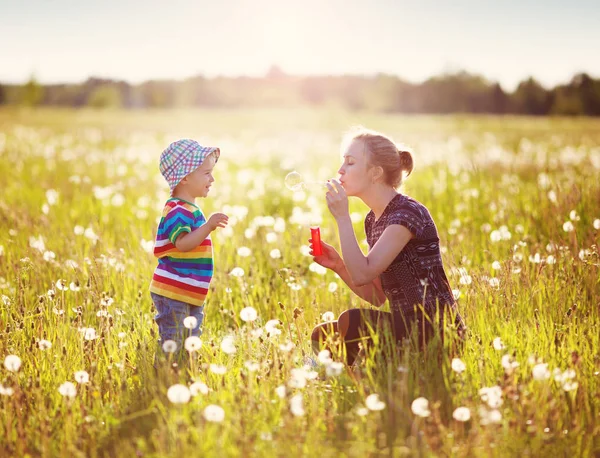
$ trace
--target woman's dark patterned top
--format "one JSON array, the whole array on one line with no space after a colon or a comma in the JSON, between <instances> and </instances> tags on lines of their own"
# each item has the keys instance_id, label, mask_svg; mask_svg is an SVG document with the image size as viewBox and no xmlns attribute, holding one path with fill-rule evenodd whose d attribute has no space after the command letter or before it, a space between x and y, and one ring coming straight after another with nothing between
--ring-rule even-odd
<instances>
[{"instance_id":1,"label":"woman's dark patterned top","mask_svg":"<svg viewBox=\"0 0 600 458\"><path fill-rule=\"evenodd\" d=\"M384 272L380 276L383 290L390 303L391 311L413 312L415 305L424 304L425 311L429 314L436 314L437 304L454 308L455 300L444 270L440 250L437 228L427 208L415 200L399 193L388 204L380 218L376 221L372 210L365 217L365 230L369 247L372 248L389 225L403 225L411 231L413 237Z\"/></svg>"}]
</instances>

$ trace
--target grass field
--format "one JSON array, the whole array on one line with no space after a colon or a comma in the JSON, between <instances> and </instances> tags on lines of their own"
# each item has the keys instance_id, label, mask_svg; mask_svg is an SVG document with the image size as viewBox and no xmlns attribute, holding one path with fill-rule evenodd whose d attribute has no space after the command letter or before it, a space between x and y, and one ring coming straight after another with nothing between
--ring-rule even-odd
<instances>
[{"instance_id":1,"label":"grass field","mask_svg":"<svg viewBox=\"0 0 600 458\"><path fill-rule=\"evenodd\" d=\"M579 119L470 117L411 117L305 110L128 112L48 110L0 110L0 413L0 456L130 457L135 456L597 456L600 450L600 120ZM332 272L322 272L306 254L310 224L320 224L324 240L338 246L334 222L319 191L293 193L284 187L284 176L293 169L314 180L334 177L340 163L339 145L343 132L356 123L380 130L413 147L416 168L402 190L428 206L440 232L445 267L469 330L465 344L458 350L448 342L417 353L411 346L388 363L371 354L354 370L325 360L316 367L308 365L310 331L325 312L339 313L348 307L368 305L354 296ZM229 228L214 233L216 271L207 305L202 347L177 367L165 362L157 374L153 367L157 333L147 286L156 263L151 253L155 229L168 189L158 171L158 155L169 142L183 136L222 149L210 198L199 202L204 212L223 211L230 216ZM363 248L365 205L351 201L357 237ZM240 312L250 306L258 312L256 321L244 321Z\"/></svg>"}]
</instances>

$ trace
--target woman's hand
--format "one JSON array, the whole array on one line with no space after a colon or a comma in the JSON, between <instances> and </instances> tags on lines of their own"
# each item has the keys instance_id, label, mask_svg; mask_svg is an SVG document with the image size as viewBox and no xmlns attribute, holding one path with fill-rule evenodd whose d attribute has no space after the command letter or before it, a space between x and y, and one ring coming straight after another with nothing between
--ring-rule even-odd
<instances>
[{"instance_id":1,"label":"woman's hand","mask_svg":"<svg viewBox=\"0 0 600 458\"><path fill-rule=\"evenodd\" d=\"M328 190L326 194L327 205L331 213L336 220L349 216L349 207L347 194L339 181L335 179L333 179L327 182L327 186Z\"/></svg>"},{"instance_id":2,"label":"woman's hand","mask_svg":"<svg viewBox=\"0 0 600 458\"><path fill-rule=\"evenodd\" d=\"M313 260L318 264L322 266L332 270L337 273L344 266L344 262L338 252L330 245L322 241L321 240L322 250L322 255L314 256L313 251L312 239L309 239L310 247L311 249L310 254L313 255Z\"/></svg>"}]
</instances>

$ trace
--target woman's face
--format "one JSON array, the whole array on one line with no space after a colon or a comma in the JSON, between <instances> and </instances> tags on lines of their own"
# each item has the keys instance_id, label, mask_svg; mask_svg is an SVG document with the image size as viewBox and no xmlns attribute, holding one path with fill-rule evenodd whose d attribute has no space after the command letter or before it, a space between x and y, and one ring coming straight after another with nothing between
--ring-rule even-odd
<instances>
[{"instance_id":1,"label":"woman's face","mask_svg":"<svg viewBox=\"0 0 600 458\"><path fill-rule=\"evenodd\" d=\"M364 190L368 188L371 184L371 179L369 173L369 167L367 155L365 148L364 142L360 140L353 140L342 153L343 162L338 171L340 182L344 188L348 196L360 196Z\"/></svg>"}]
</instances>

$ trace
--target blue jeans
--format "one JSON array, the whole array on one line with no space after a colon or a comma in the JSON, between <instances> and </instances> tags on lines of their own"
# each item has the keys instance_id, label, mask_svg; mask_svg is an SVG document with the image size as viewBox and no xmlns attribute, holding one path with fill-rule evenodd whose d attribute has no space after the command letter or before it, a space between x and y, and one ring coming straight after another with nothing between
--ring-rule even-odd
<instances>
[{"instance_id":1,"label":"blue jeans","mask_svg":"<svg viewBox=\"0 0 600 458\"><path fill-rule=\"evenodd\" d=\"M158 325L161 344L168 340L172 340L176 342L179 350L181 350L185 338L192 336L197 336L201 335L201 327L204 317L204 305L200 306L192 305L153 293L150 294L157 312L154 319ZM194 316L197 320L197 325L193 329L189 329L184 326L184 319L189 316Z\"/></svg>"}]
</instances>

